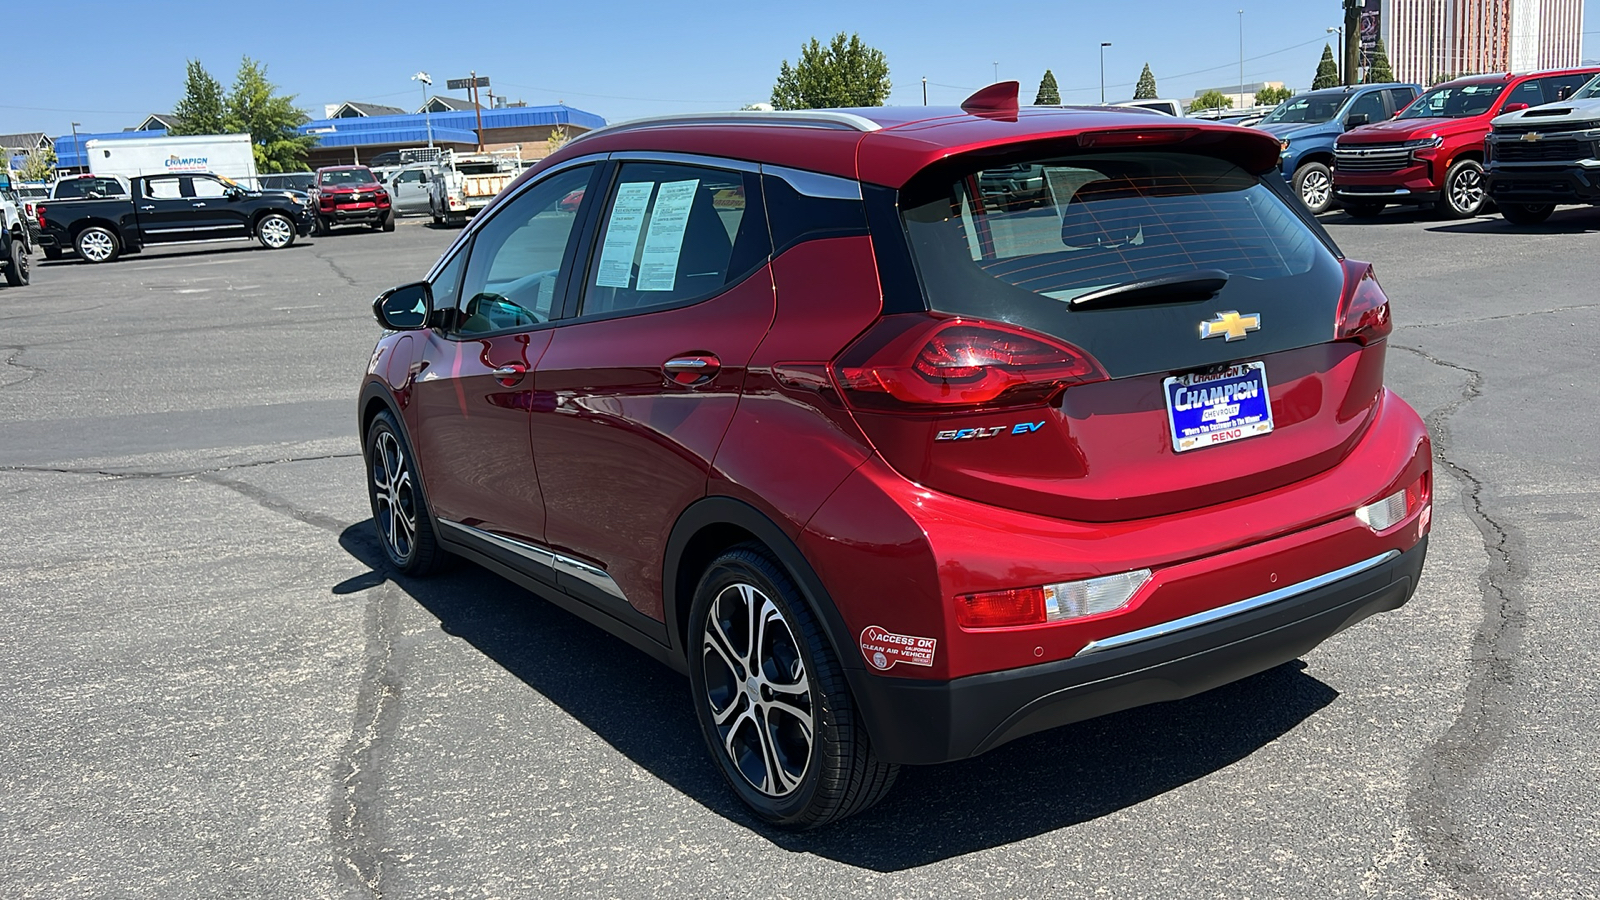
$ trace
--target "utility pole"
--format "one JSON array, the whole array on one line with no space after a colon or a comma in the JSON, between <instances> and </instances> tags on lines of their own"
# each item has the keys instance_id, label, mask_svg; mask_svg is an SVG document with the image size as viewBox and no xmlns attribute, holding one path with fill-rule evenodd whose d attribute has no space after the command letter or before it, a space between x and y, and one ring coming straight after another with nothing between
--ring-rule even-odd
<instances>
[{"instance_id":1,"label":"utility pole","mask_svg":"<svg viewBox=\"0 0 1600 900\"><path fill-rule=\"evenodd\" d=\"M1341 84L1345 83L1344 76L1344 67L1345 63L1344 54L1344 45L1343 30L1342 26L1336 26L1327 28L1327 33L1333 33L1337 34L1337 39L1340 49L1337 61L1337 69Z\"/></svg>"},{"instance_id":2,"label":"utility pole","mask_svg":"<svg viewBox=\"0 0 1600 900\"><path fill-rule=\"evenodd\" d=\"M77 129L81 123L73 121L71 125L73 133L74 149L75 160L86 166L86 160L82 160L82 152L79 146Z\"/></svg>"},{"instance_id":3,"label":"utility pole","mask_svg":"<svg viewBox=\"0 0 1600 900\"><path fill-rule=\"evenodd\" d=\"M431 77L425 72L420 71L411 78L421 83L424 99L424 111L428 140L428 146L431 150L434 146L433 134L431 128L431 112L429 108L428 88L432 85Z\"/></svg>"},{"instance_id":4,"label":"utility pole","mask_svg":"<svg viewBox=\"0 0 1600 900\"><path fill-rule=\"evenodd\" d=\"M1245 92L1244 81L1244 53L1243 30L1243 16L1244 10L1238 10L1239 32L1239 89L1241 97L1240 103L1240 107L1244 108L1244 96Z\"/></svg>"},{"instance_id":5,"label":"utility pole","mask_svg":"<svg viewBox=\"0 0 1600 900\"><path fill-rule=\"evenodd\" d=\"M1101 105L1105 105L1106 100L1105 93L1105 69L1104 65L1105 57L1105 48L1112 46L1111 42L1100 42L1100 101Z\"/></svg>"}]
</instances>

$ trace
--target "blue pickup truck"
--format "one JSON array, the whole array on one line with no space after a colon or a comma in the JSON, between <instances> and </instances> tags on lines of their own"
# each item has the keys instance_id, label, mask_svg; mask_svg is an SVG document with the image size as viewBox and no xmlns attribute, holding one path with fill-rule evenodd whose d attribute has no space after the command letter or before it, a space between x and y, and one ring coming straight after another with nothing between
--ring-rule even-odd
<instances>
[{"instance_id":1,"label":"blue pickup truck","mask_svg":"<svg viewBox=\"0 0 1600 900\"><path fill-rule=\"evenodd\" d=\"M1293 191L1315 215L1333 207L1334 200L1331 170L1335 140L1346 131L1363 125L1390 119L1412 102L1421 91L1417 84L1382 83L1336 87L1302 93L1282 103L1254 127L1267 131L1281 140L1281 171Z\"/></svg>"}]
</instances>

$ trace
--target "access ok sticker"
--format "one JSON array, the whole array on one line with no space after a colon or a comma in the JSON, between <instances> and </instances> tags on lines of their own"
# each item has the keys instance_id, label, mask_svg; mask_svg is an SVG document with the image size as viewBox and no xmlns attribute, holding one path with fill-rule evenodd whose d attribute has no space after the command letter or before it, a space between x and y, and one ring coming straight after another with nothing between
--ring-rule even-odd
<instances>
[{"instance_id":1,"label":"access ok sticker","mask_svg":"<svg viewBox=\"0 0 1600 900\"><path fill-rule=\"evenodd\" d=\"M881 671L889 670L897 663L926 667L933 666L938 639L896 634L877 626L868 626L860 634L860 647L865 658L873 667Z\"/></svg>"}]
</instances>

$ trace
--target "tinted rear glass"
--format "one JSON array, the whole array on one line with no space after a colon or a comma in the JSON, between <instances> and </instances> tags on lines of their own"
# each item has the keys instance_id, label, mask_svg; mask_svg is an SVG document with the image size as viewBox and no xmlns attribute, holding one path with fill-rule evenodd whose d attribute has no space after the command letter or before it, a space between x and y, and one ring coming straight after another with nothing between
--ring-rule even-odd
<instances>
[{"instance_id":1,"label":"tinted rear glass","mask_svg":"<svg viewBox=\"0 0 1600 900\"><path fill-rule=\"evenodd\" d=\"M113 178L100 178L76 178L64 180L58 183L55 189L55 199L73 199L91 197L107 197L126 196L126 192L119 181Z\"/></svg>"},{"instance_id":2,"label":"tinted rear glass","mask_svg":"<svg viewBox=\"0 0 1600 900\"><path fill-rule=\"evenodd\" d=\"M1164 316L1151 308L1169 304L1148 297L1099 309L1074 308L1071 300L1091 292L1155 278L1222 270L1229 280L1214 298L1176 305L1256 312L1272 307L1273 336L1253 346L1283 349L1327 340L1343 277L1335 256L1283 199L1254 176L1222 160L1189 154L1128 153L1074 156L989 166L952 179L911 185L902 200L908 236L930 306L939 311L1006 321L1071 340L1097 353L1091 343L1105 344L1107 366L1125 372L1166 367L1160 347L1140 347L1140 323ZM1183 312L1182 339L1193 342L1196 333L1191 312Z\"/></svg>"}]
</instances>

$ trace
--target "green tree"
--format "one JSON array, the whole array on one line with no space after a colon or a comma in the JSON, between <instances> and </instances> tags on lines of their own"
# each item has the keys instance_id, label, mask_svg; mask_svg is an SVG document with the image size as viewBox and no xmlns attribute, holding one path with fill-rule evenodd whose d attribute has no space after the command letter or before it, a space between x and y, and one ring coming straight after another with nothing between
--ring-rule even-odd
<instances>
[{"instance_id":1,"label":"green tree","mask_svg":"<svg viewBox=\"0 0 1600 900\"><path fill-rule=\"evenodd\" d=\"M228 128L251 134L258 170L263 173L304 170L307 152L315 142L315 137L299 135L297 128L308 120L307 116L293 105L294 96L276 94L276 87L266 78L266 66L244 56L232 90L226 99Z\"/></svg>"},{"instance_id":2,"label":"green tree","mask_svg":"<svg viewBox=\"0 0 1600 900\"><path fill-rule=\"evenodd\" d=\"M1051 70L1047 69L1042 78L1033 104L1039 106L1053 106L1060 105L1061 101L1057 82Z\"/></svg>"},{"instance_id":3,"label":"green tree","mask_svg":"<svg viewBox=\"0 0 1600 900\"><path fill-rule=\"evenodd\" d=\"M57 158L52 146L33 149L25 157L18 174L23 181L50 181L54 176Z\"/></svg>"},{"instance_id":4,"label":"green tree","mask_svg":"<svg viewBox=\"0 0 1600 900\"><path fill-rule=\"evenodd\" d=\"M1229 109L1233 107L1233 99L1214 89L1205 92L1195 99L1190 107L1191 111L1218 109Z\"/></svg>"},{"instance_id":5,"label":"green tree","mask_svg":"<svg viewBox=\"0 0 1600 900\"><path fill-rule=\"evenodd\" d=\"M1330 87L1338 86L1340 82L1337 62L1330 46L1325 44L1324 53L1319 63L1312 85L1312 91Z\"/></svg>"},{"instance_id":6,"label":"green tree","mask_svg":"<svg viewBox=\"0 0 1600 900\"><path fill-rule=\"evenodd\" d=\"M228 129L227 116L227 104L222 84L210 75L199 60L189 60L187 64L184 97L172 108L177 121L171 133L179 135L210 135L226 133Z\"/></svg>"},{"instance_id":7,"label":"green tree","mask_svg":"<svg viewBox=\"0 0 1600 900\"><path fill-rule=\"evenodd\" d=\"M1380 36L1376 43L1368 70L1364 82L1370 84L1393 82L1395 77L1386 53L1386 49L1383 41Z\"/></svg>"},{"instance_id":8,"label":"green tree","mask_svg":"<svg viewBox=\"0 0 1600 900\"><path fill-rule=\"evenodd\" d=\"M1146 63L1139 78L1132 99L1156 99L1158 94L1156 81L1148 63Z\"/></svg>"},{"instance_id":9,"label":"green tree","mask_svg":"<svg viewBox=\"0 0 1600 900\"><path fill-rule=\"evenodd\" d=\"M846 35L840 31L825 48L815 37L802 47L797 63L792 68L787 60L783 60L772 94L772 105L779 110L882 106L888 97L891 85L888 67L883 52L863 44L857 34Z\"/></svg>"},{"instance_id":10,"label":"green tree","mask_svg":"<svg viewBox=\"0 0 1600 900\"><path fill-rule=\"evenodd\" d=\"M1276 87L1268 86L1257 92L1255 96L1255 103L1259 106L1274 106L1292 97L1294 92L1286 87Z\"/></svg>"}]
</instances>

